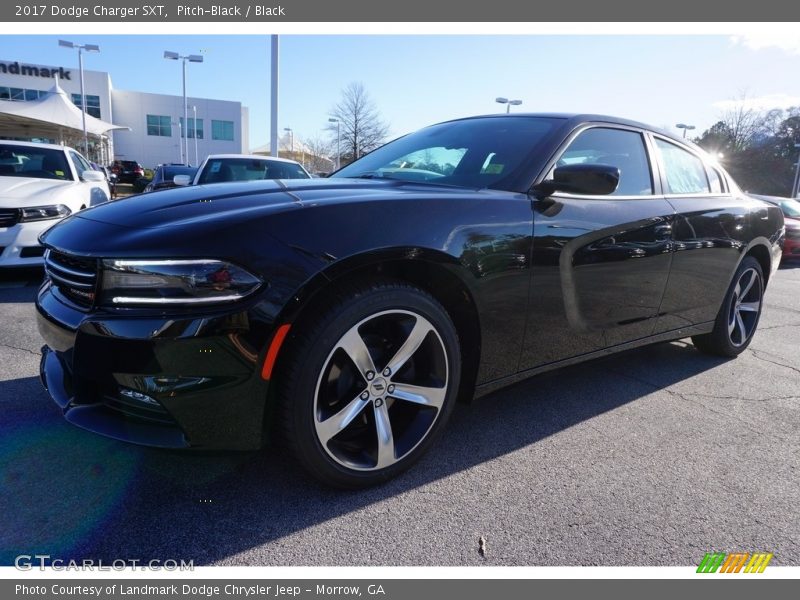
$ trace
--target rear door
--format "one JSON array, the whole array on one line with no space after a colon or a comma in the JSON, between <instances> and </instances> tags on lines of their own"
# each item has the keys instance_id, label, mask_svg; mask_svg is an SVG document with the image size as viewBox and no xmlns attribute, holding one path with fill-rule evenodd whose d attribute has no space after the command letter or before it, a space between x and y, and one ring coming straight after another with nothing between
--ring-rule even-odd
<instances>
[{"instance_id":1,"label":"rear door","mask_svg":"<svg viewBox=\"0 0 800 600\"><path fill-rule=\"evenodd\" d=\"M729 189L725 176L707 157L690 147L664 137L652 135L653 145L659 165L665 197L677 213L673 229L674 249L673 265L655 332L660 333L714 320L750 235L749 228L750 201Z\"/></svg>"},{"instance_id":2,"label":"rear door","mask_svg":"<svg viewBox=\"0 0 800 600\"><path fill-rule=\"evenodd\" d=\"M532 282L527 327L520 371L584 354L651 335L655 326L671 265L671 232L674 210L661 194L660 176L652 159L653 149L645 132L636 128L604 124L591 124L573 133L552 165L575 163L607 164L620 169L620 183L615 193L607 196L585 196L557 192L547 198L534 200L534 238Z\"/></svg>"}]
</instances>

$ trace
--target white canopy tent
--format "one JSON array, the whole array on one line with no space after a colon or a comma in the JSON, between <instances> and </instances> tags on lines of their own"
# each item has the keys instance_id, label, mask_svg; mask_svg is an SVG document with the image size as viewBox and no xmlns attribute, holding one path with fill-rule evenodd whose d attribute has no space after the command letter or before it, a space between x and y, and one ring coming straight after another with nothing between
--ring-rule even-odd
<instances>
[{"instance_id":1,"label":"white canopy tent","mask_svg":"<svg viewBox=\"0 0 800 600\"><path fill-rule=\"evenodd\" d=\"M10 138L19 138L28 139L37 138L54 139L57 143L80 147L83 134L83 121L82 110L72 102L57 81L47 94L37 100L20 102L16 101L0 101L0 136ZM129 130L129 127L116 125L86 114L86 133L96 142L94 158L104 164L109 162L107 133L112 130Z\"/></svg>"}]
</instances>

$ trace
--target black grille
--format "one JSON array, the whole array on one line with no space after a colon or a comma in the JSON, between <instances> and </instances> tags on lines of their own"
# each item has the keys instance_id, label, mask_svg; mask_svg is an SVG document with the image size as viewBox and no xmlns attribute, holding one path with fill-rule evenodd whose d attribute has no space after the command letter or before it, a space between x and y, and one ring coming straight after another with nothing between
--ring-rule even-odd
<instances>
[{"instance_id":1,"label":"black grille","mask_svg":"<svg viewBox=\"0 0 800 600\"><path fill-rule=\"evenodd\" d=\"M0 208L0 227L10 227L16 225L19 221L19 209L14 209Z\"/></svg>"},{"instance_id":2,"label":"black grille","mask_svg":"<svg viewBox=\"0 0 800 600\"><path fill-rule=\"evenodd\" d=\"M120 413L128 418L136 420L152 422L164 425L176 425L176 423L170 415L160 404L156 405L146 404L120 395L116 397L107 395L102 398L102 403L109 408Z\"/></svg>"},{"instance_id":3,"label":"black grille","mask_svg":"<svg viewBox=\"0 0 800 600\"><path fill-rule=\"evenodd\" d=\"M45 254L45 270L55 286L66 296L77 304L88 307L94 303L97 283L97 260L71 256L54 250L47 250Z\"/></svg>"}]
</instances>

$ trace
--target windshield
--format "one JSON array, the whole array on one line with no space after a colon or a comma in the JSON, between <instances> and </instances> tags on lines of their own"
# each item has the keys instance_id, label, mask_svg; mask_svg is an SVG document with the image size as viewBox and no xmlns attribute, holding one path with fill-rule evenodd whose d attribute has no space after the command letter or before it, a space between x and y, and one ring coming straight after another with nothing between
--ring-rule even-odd
<instances>
[{"instance_id":1,"label":"windshield","mask_svg":"<svg viewBox=\"0 0 800 600\"><path fill-rule=\"evenodd\" d=\"M781 208L786 216L796 218L800 218L800 203L796 200L787 200L781 202Z\"/></svg>"},{"instance_id":2,"label":"windshield","mask_svg":"<svg viewBox=\"0 0 800 600\"><path fill-rule=\"evenodd\" d=\"M249 158L218 158L209 160L204 167L197 184L272 179L306 179L311 178L300 165L295 163Z\"/></svg>"},{"instance_id":3,"label":"windshield","mask_svg":"<svg viewBox=\"0 0 800 600\"><path fill-rule=\"evenodd\" d=\"M444 123L426 128L389 143L335 173L330 177L385 178L477 188L508 189L513 176L528 165L531 156L545 138L558 124L558 119L541 117L487 117Z\"/></svg>"},{"instance_id":4,"label":"windshield","mask_svg":"<svg viewBox=\"0 0 800 600\"><path fill-rule=\"evenodd\" d=\"M9 176L63 180L72 180L71 172L65 155L63 151L49 148L40 148L33 146L21 146L10 144L0 144L0 176Z\"/></svg>"},{"instance_id":5,"label":"windshield","mask_svg":"<svg viewBox=\"0 0 800 600\"><path fill-rule=\"evenodd\" d=\"M197 171L197 169L193 167L188 167L174 166L172 167L164 167L161 172L161 180L167 181L171 181L177 175L187 175L193 178Z\"/></svg>"}]
</instances>

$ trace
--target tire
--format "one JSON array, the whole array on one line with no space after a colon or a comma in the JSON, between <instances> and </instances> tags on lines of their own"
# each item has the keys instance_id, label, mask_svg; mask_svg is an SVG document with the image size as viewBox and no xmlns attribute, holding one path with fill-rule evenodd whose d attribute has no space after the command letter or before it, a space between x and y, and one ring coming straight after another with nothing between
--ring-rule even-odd
<instances>
[{"instance_id":1,"label":"tire","mask_svg":"<svg viewBox=\"0 0 800 600\"><path fill-rule=\"evenodd\" d=\"M286 349L279 382L279 406L282 435L296 459L314 478L334 487L353 489L366 487L387 481L407 469L428 450L444 426L454 406L460 379L461 360L457 332L445 309L427 293L404 283L385 282L353 286L337 294L324 310L305 323L298 323Z\"/></svg>"},{"instance_id":2,"label":"tire","mask_svg":"<svg viewBox=\"0 0 800 600\"><path fill-rule=\"evenodd\" d=\"M738 267L715 321L714 328L710 333L691 337L695 347L703 353L726 357L735 357L742 353L750 344L757 328L763 306L764 282L763 272L759 262L753 256L747 256Z\"/></svg>"}]
</instances>

